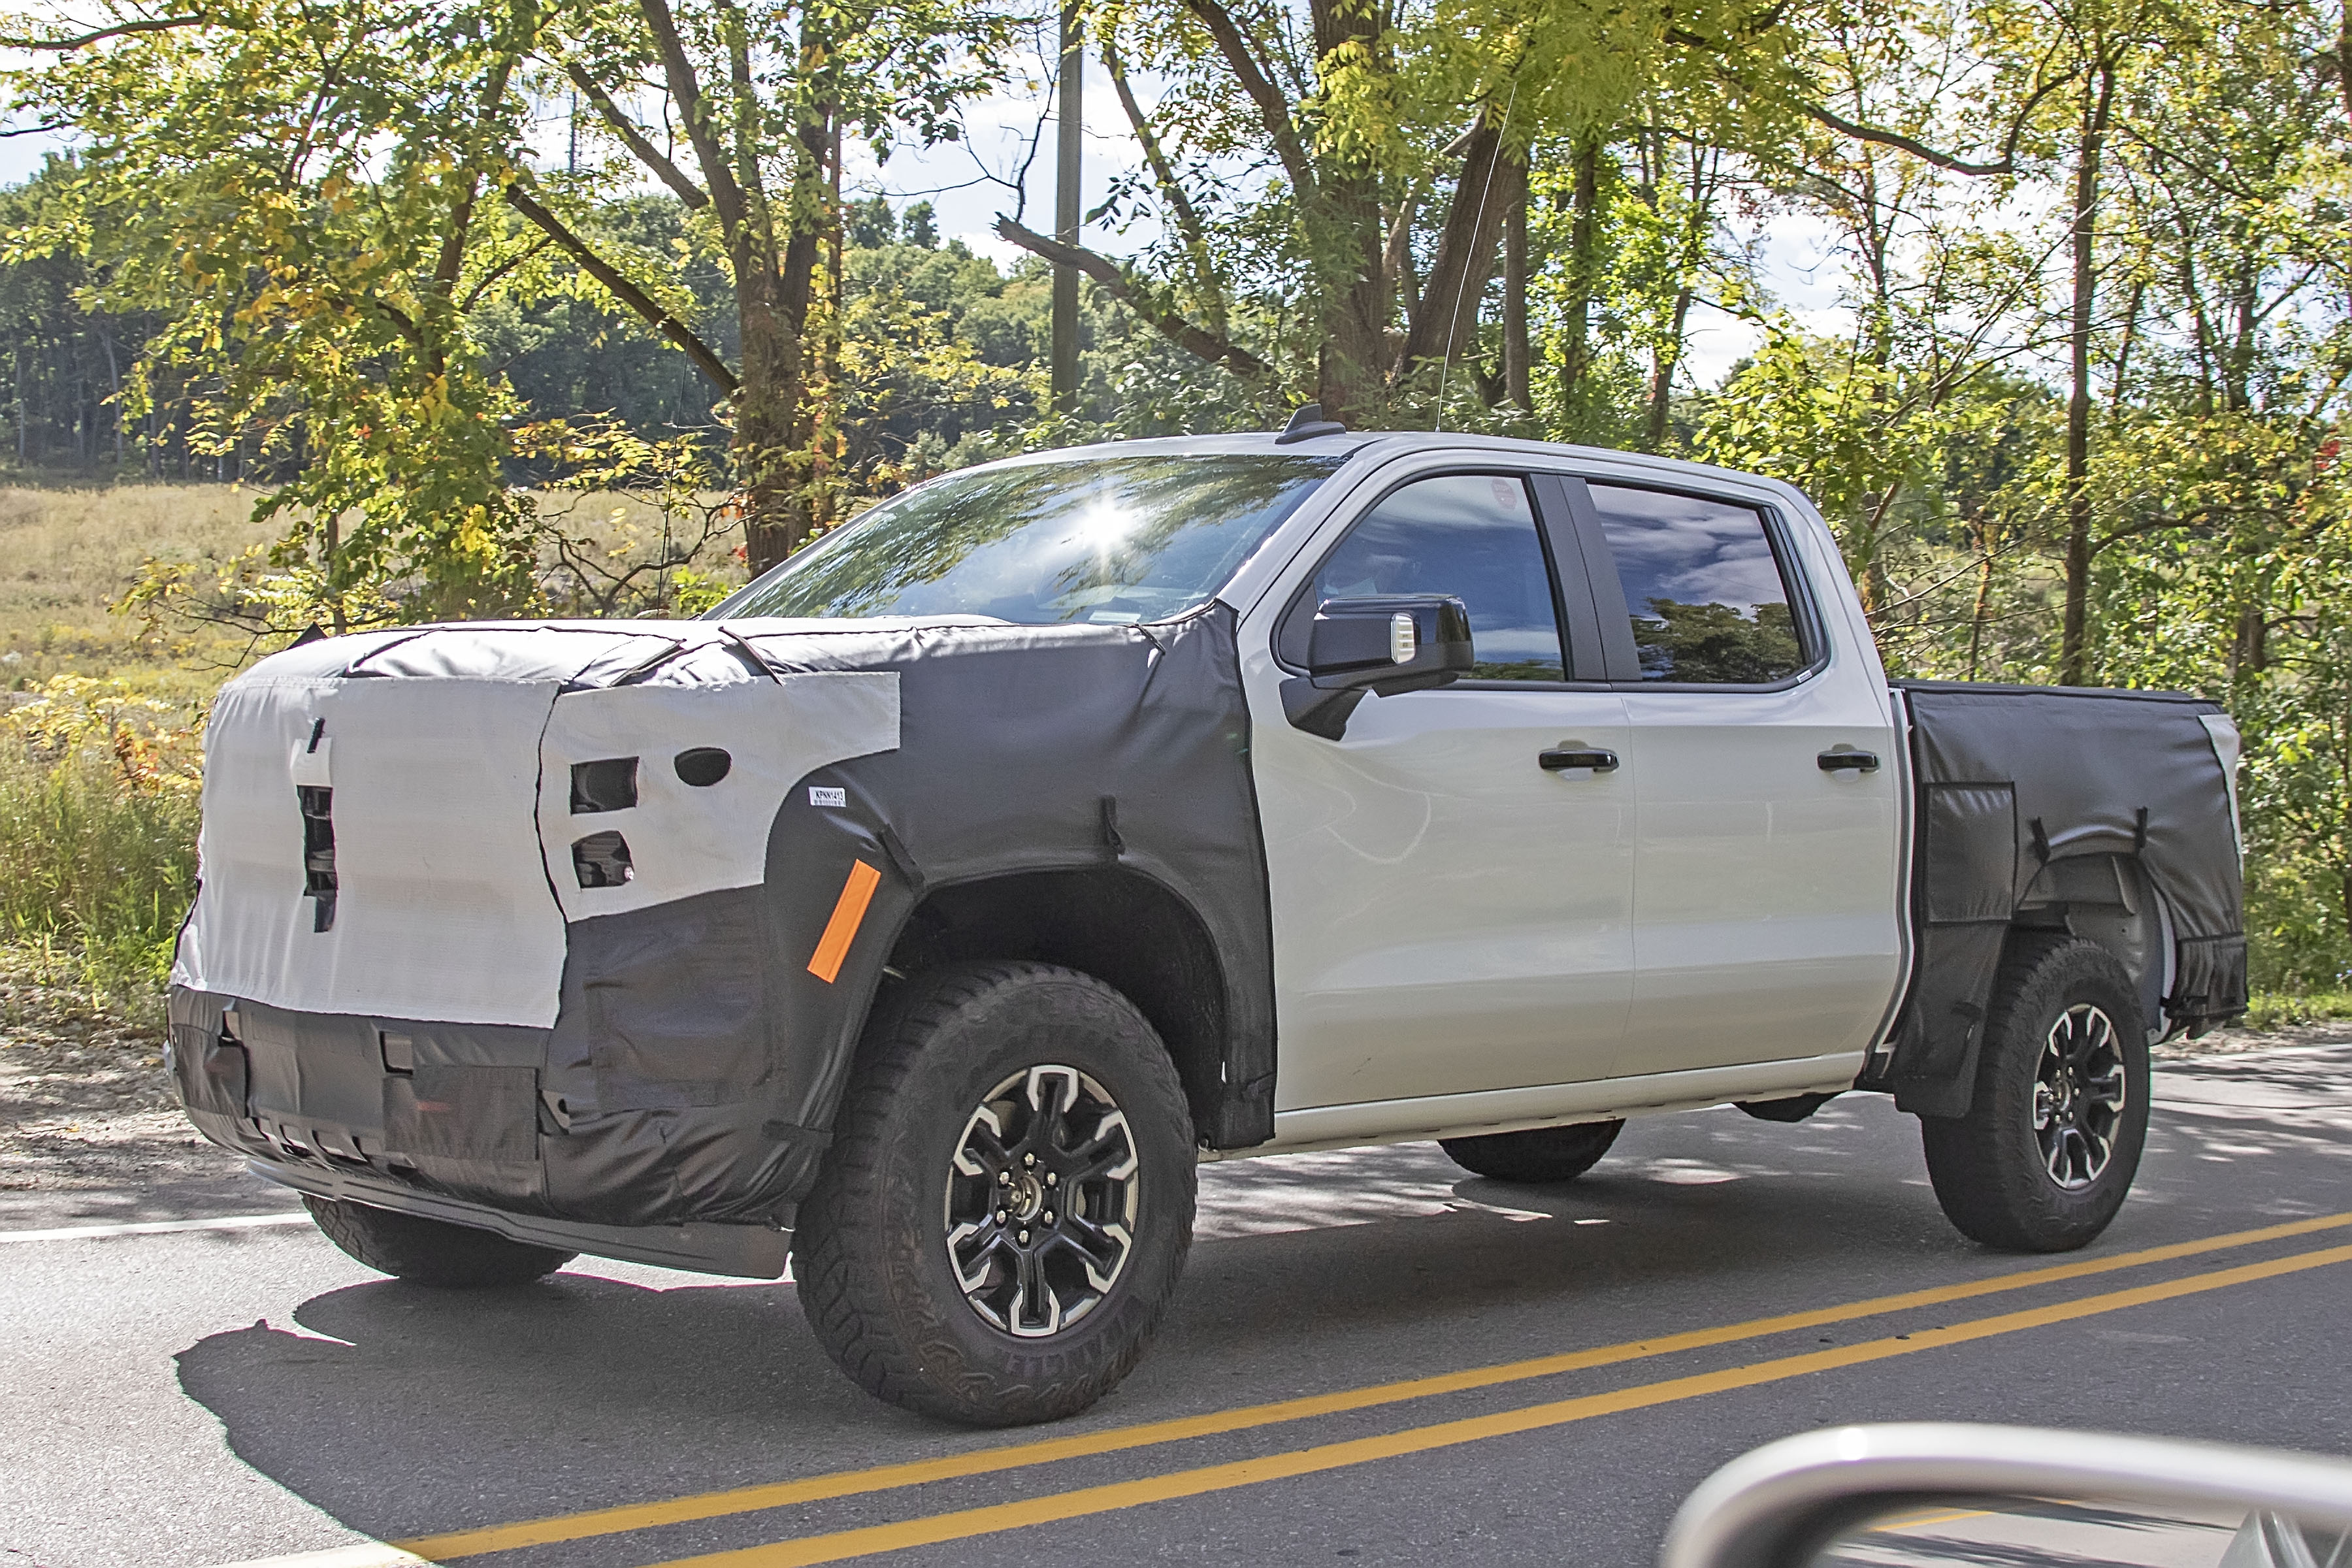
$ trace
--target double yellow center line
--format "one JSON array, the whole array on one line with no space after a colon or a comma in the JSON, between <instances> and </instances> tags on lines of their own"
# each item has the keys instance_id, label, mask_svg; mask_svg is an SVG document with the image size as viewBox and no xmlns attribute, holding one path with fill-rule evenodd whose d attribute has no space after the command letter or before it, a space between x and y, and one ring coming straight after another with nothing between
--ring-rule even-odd
<instances>
[{"instance_id":1,"label":"double yellow center line","mask_svg":"<svg viewBox=\"0 0 2352 1568\"><path fill-rule=\"evenodd\" d=\"M1034 1442L992 1446L940 1458L424 1537L396 1543L421 1557L440 1561L673 1525L1148 1447L1535 1379L2085 1278L2190 1257L2352 1226L2352 1214L2341 1214L1721 1326L1459 1372ZM1373 1436L974 1509L688 1559L661 1568L793 1568L1222 1490L1587 1419L1876 1361L2352 1260L2347 1245L1919 1331Z\"/></svg>"}]
</instances>

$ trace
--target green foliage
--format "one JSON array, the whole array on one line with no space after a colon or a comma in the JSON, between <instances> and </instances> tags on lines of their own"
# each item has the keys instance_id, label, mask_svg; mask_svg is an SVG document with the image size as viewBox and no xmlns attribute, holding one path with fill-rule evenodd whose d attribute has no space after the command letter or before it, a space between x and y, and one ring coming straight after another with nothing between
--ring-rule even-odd
<instances>
[{"instance_id":1,"label":"green foliage","mask_svg":"<svg viewBox=\"0 0 2352 1568\"><path fill-rule=\"evenodd\" d=\"M121 684L68 677L51 683L37 700L11 711L6 746L0 748L0 935L48 951L94 993L138 996L162 984L181 920L194 892L197 815L195 737L167 707L134 698Z\"/></svg>"}]
</instances>

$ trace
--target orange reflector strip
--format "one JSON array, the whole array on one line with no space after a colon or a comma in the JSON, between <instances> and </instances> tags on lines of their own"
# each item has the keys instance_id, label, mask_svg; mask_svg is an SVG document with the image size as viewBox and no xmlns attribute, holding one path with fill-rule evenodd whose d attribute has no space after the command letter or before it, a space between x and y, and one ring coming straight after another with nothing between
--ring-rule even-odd
<instances>
[{"instance_id":1,"label":"orange reflector strip","mask_svg":"<svg viewBox=\"0 0 2352 1568\"><path fill-rule=\"evenodd\" d=\"M854 863L831 916L807 967L809 972L829 984L835 982L881 879L877 868L860 860Z\"/></svg>"}]
</instances>

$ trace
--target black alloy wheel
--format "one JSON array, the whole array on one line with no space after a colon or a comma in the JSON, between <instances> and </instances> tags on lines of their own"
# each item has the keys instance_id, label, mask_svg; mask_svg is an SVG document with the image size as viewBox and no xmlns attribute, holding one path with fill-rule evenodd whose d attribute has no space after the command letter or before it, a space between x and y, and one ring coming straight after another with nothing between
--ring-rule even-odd
<instances>
[{"instance_id":1,"label":"black alloy wheel","mask_svg":"<svg viewBox=\"0 0 2352 1568\"><path fill-rule=\"evenodd\" d=\"M1141 1199L1141 1162L1125 1114L1100 1083L1072 1066L1045 1063L1011 1075L988 1093L968 1119L946 1177L946 1247L965 1300L986 1323L1019 1338L1046 1338L1084 1320L1114 1289L1132 1254Z\"/></svg>"},{"instance_id":2,"label":"black alloy wheel","mask_svg":"<svg viewBox=\"0 0 2352 1568\"><path fill-rule=\"evenodd\" d=\"M2036 1070L2032 1115L2035 1135L2050 1176L2060 1187L2073 1192L2092 1186L2112 1162L2130 1097L2122 1044L2112 1018L2096 1005L2085 1002L2071 1006L2052 1024Z\"/></svg>"}]
</instances>

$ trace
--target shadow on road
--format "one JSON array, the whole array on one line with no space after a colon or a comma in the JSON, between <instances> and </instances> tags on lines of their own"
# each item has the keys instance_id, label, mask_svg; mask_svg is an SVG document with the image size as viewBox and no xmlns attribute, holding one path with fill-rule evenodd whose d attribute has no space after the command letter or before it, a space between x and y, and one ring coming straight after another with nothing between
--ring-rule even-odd
<instances>
[{"instance_id":1,"label":"shadow on road","mask_svg":"<svg viewBox=\"0 0 2352 1568\"><path fill-rule=\"evenodd\" d=\"M1156 1346L1127 1385L1066 1430L1086 1429L1456 1369L1759 1315L2005 1265L1949 1233L1916 1175L1908 1121L1833 1110L1803 1129L1759 1131L1736 1122L1629 1131L1616 1156L1574 1185L1543 1190L1465 1177L1430 1145L1257 1163L1203 1183L1206 1239L1200 1243ZM933 1425L872 1401L833 1369L805 1328L790 1284L646 1286L566 1273L519 1291L439 1292L386 1280L341 1289L304 1301L291 1324L265 1322L205 1338L178 1355L181 1386L219 1419L237 1457L353 1527L382 1537L511 1520L923 1457L1005 1439Z\"/></svg>"},{"instance_id":2,"label":"shadow on road","mask_svg":"<svg viewBox=\"0 0 2352 1568\"><path fill-rule=\"evenodd\" d=\"M1158 1342L1132 1377L1093 1412L1055 1430L1080 1431L1473 1367L1906 1290L2024 1266L1967 1243L1946 1225L1925 1182L1915 1122L1881 1100L1853 1097L1797 1127L1767 1126L1726 1110L1635 1123L1595 1172L1564 1187L1526 1187L1466 1177L1432 1144L1286 1157L1203 1170L1202 1236ZM208 1336L178 1355L181 1386L219 1419L240 1458L359 1530L389 1538L908 1460L1008 1440L941 1426L874 1402L836 1373L813 1342L789 1285L703 1284L645 1270L646 1285L572 1272L518 1291L451 1294L381 1280L312 1297L293 1319ZM2158 1118L2137 1194L2096 1251L2116 1252L2345 1206L2344 1065L2314 1062L2268 1073L2210 1072L2189 1089L2212 1102L2237 1081L2326 1110L2189 1103ZM1161 1461L1103 1459L1097 1479ZM582 1543L563 1562L605 1561ZM828 1519L872 1518L845 1501Z\"/></svg>"}]
</instances>

